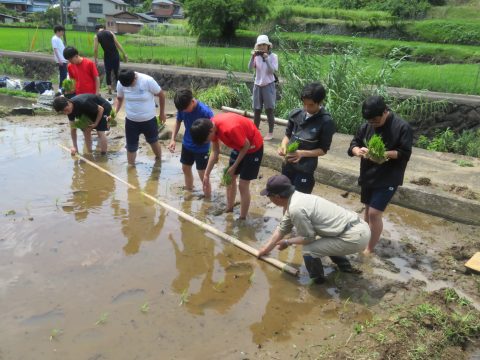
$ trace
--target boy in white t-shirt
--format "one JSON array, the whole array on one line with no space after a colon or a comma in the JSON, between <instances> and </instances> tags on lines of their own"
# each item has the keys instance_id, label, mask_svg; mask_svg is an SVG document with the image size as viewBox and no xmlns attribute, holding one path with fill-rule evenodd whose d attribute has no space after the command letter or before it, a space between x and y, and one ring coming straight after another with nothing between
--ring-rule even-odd
<instances>
[{"instance_id":1,"label":"boy in white t-shirt","mask_svg":"<svg viewBox=\"0 0 480 360\"><path fill-rule=\"evenodd\" d=\"M158 95L159 101L159 119L162 124L166 123L165 108L165 93L158 84L151 76L125 69L120 71L117 86L117 95L115 109L118 113L125 100L126 123L125 124L127 157L129 165L135 165L136 153L138 149L139 139L140 134L144 135L146 140L150 145L155 155L157 160L161 160L161 148L158 139L158 126L156 116L156 106L154 98Z\"/></svg>"},{"instance_id":2,"label":"boy in white t-shirt","mask_svg":"<svg viewBox=\"0 0 480 360\"><path fill-rule=\"evenodd\" d=\"M63 53L65 47L62 38L65 32L65 28L60 25L56 25L53 30L55 34L51 40L52 47L53 49L54 59L58 66L59 72L59 89L62 89L63 80L67 78L67 67L68 61L64 58Z\"/></svg>"}]
</instances>

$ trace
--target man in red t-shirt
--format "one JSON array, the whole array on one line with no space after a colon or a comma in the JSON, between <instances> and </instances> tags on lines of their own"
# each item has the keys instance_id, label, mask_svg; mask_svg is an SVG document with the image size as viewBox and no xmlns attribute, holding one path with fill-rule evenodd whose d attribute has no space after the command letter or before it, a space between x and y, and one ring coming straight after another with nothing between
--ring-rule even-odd
<instances>
[{"instance_id":1,"label":"man in red t-shirt","mask_svg":"<svg viewBox=\"0 0 480 360\"><path fill-rule=\"evenodd\" d=\"M69 61L68 68L68 73L70 78L75 80L75 95L86 94L93 94L100 95L100 85L99 74L95 64L89 59L79 56L78 50L73 47L66 47L63 52L64 57Z\"/></svg>"},{"instance_id":2,"label":"man in red t-shirt","mask_svg":"<svg viewBox=\"0 0 480 360\"><path fill-rule=\"evenodd\" d=\"M214 116L212 119L197 119L192 125L190 131L192 139L198 145L210 142L212 143L210 156L203 180L203 189L206 196L211 193L210 178L210 174L214 165L218 160L220 149L219 140L232 149L229 162L229 167L226 173L231 177L232 181L226 188L227 204L226 212L232 212L234 205L236 194L236 184L237 176L240 175L240 179L238 187L240 192L240 219L245 219L247 215L251 199L249 186L250 181L257 178L263 154L263 137L252 121L246 117L233 113L222 113Z\"/></svg>"}]
</instances>

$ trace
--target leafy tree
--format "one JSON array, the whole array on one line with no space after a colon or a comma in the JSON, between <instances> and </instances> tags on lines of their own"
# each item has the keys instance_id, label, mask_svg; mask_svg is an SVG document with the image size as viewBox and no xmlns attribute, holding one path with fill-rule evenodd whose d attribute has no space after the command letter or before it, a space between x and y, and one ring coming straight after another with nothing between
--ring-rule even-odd
<instances>
[{"instance_id":1,"label":"leafy tree","mask_svg":"<svg viewBox=\"0 0 480 360\"><path fill-rule=\"evenodd\" d=\"M264 20L270 10L267 6L270 0L184 0L184 9L189 20L189 24L193 31L201 36L211 36L228 40L235 36L235 32L242 23Z\"/></svg>"}]
</instances>

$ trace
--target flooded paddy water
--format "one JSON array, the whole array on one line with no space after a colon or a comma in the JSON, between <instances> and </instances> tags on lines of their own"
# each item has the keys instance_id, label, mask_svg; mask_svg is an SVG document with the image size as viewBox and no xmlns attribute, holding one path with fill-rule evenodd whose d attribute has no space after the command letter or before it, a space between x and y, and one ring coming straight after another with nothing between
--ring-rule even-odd
<instances>
[{"instance_id":1,"label":"flooded paddy water","mask_svg":"<svg viewBox=\"0 0 480 360\"><path fill-rule=\"evenodd\" d=\"M480 298L475 277L463 275L459 253L478 246L480 228L451 222L394 206L387 211L384 235L377 256L367 259L351 256L364 275L341 274L326 261L328 280L323 286L309 286L299 247L271 255L302 269L299 279L286 274L163 209L144 196L80 160L73 159L59 144L70 145L67 120L59 115L0 119L0 184L2 191L0 205L0 359L270 359L317 358L336 347L348 348L355 345L355 324L371 321L382 308L394 307L405 299L405 293L415 293L447 286L453 287L476 304ZM143 191L257 248L270 236L281 216L281 209L271 206L266 198L257 195L273 171L263 167L260 180L253 182L251 215L247 221L237 221L239 208L232 214L221 214L225 201L217 172L214 179L215 197L210 201L203 199L199 191L191 193L182 191L183 180L178 151L172 155L163 147L162 163L156 165L148 147L142 143L135 168L127 167L121 127L109 134L110 148L107 156L87 155L89 159ZM362 210L358 196L318 184L314 192L355 211Z\"/></svg>"}]
</instances>

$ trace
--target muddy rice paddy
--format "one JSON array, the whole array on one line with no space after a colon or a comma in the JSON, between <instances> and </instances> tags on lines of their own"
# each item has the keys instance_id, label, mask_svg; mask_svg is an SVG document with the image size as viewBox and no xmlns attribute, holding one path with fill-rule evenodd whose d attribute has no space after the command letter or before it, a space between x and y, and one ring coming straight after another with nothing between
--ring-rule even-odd
<instances>
[{"instance_id":1,"label":"muddy rice paddy","mask_svg":"<svg viewBox=\"0 0 480 360\"><path fill-rule=\"evenodd\" d=\"M445 288L451 288L467 303L463 309L477 317L480 300L480 281L478 275L465 274L464 262L480 248L480 228L452 222L395 206L387 209L384 234L376 255L370 258L351 256L352 261L363 271L362 275L341 274L326 261L328 280L323 286L309 286L299 247L273 256L301 268L301 276L297 279L274 268L167 212L140 194L82 161L74 159L58 145L70 145L68 124L63 116L44 115L32 117L8 117L0 120L0 186L2 190L0 205L0 359L198 359L435 358L477 358L479 348L474 341L478 333L456 346L447 346L432 356L400 337L400 332L386 329L394 315L407 319L408 305L417 306L425 302L436 304L447 313L453 311L444 298ZM257 196L273 170L261 169L261 179L253 183L251 215L247 221L237 221L238 210L228 215L220 214L225 204L223 189L217 190L211 202L203 199L199 190L192 193L182 191L183 178L179 164L179 150L172 156L164 146L162 164L155 164L147 146L142 143L136 168L127 167L122 128L118 127L109 134L110 148L107 156L89 155L89 159L144 191L257 248L269 237L281 215L281 210L268 204L268 199ZM358 212L362 209L357 195L317 184L313 192ZM429 326L414 321L410 333ZM219 177L214 173L214 189L218 189Z\"/></svg>"}]
</instances>

